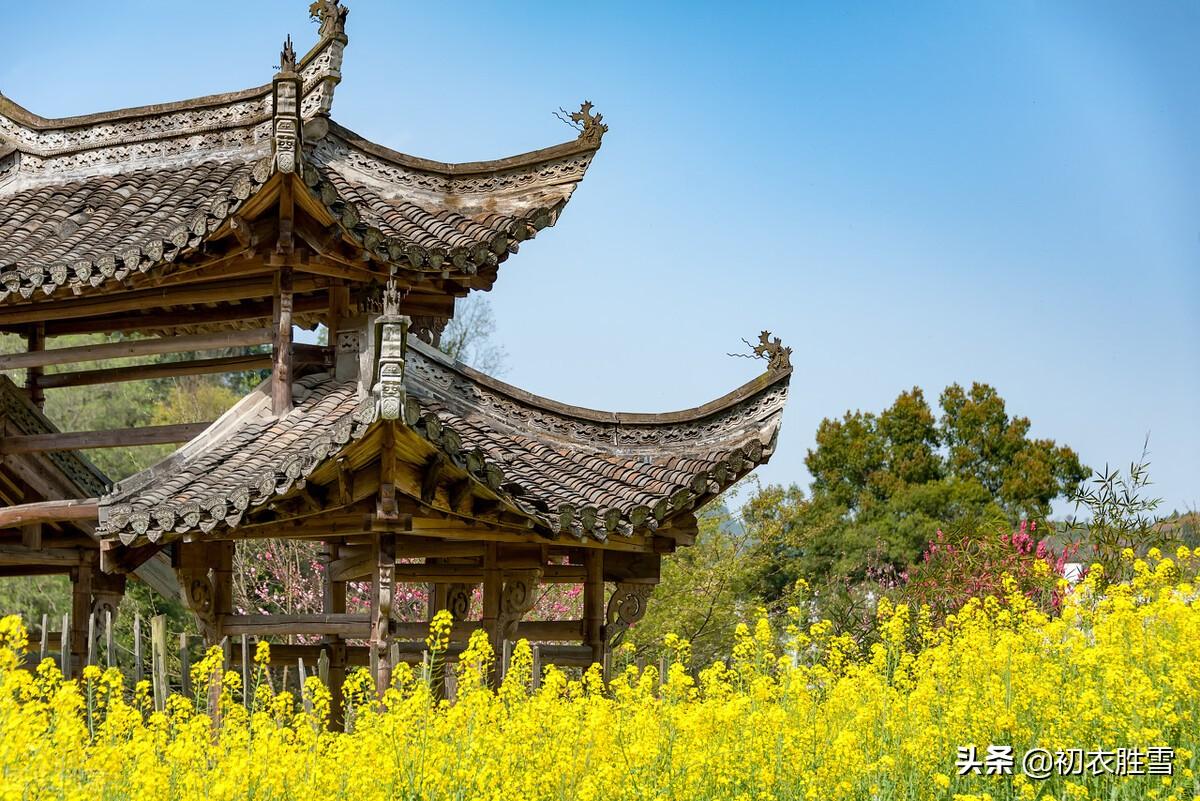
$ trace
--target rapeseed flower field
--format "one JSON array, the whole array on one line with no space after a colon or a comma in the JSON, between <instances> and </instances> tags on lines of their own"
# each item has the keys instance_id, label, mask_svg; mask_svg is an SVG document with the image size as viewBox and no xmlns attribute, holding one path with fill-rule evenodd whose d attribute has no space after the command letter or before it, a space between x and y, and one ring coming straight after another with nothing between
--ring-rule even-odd
<instances>
[{"instance_id":1,"label":"rapeseed flower field","mask_svg":"<svg viewBox=\"0 0 1200 801\"><path fill-rule=\"evenodd\" d=\"M935 628L923 611L883 602L878 606L880 640L865 654L825 623L792 626L776 632L765 618L738 631L730 659L690 675L687 642L668 638L675 657L662 678L655 667L618 669L606 685L597 666L575 679L551 667L532 691L530 649L519 643L502 686L494 692L483 678L494 662L485 639L476 637L462 658L455 702L440 700L416 672L402 665L384 696L378 699L364 670L347 678L347 732L328 731L329 693L310 677L302 699L258 681L243 689L240 673L219 674L219 650L194 667L196 697L171 696L164 711L154 711L147 685L126 689L118 672L89 668L80 681L64 681L50 660L31 672L19 668L25 633L17 617L4 618L0 629L0 799L582 799L1100 799L1196 799L1196 754L1200 744L1200 600L1196 556L1182 548L1171 559L1153 550L1145 561L1129 558L1133 579L1104 587L1097 569L1064 596L1059 616L1042 613L1010 582L1008 594L973 600ZM1072 750L1153 752L1149 760L1128 757L1054 771L1046 778L1027 776L1022 755L1037 750L1059 755ZM1012 748L1012 769L989 758L985 770L971 769L971 748L982 762L990 748ZM443 618L429 638L434 651L445 647ZM270 651L264 643L257 654L260 678ZM215 671L218 691L202 688Z\"/></svg>"}]
</instances>

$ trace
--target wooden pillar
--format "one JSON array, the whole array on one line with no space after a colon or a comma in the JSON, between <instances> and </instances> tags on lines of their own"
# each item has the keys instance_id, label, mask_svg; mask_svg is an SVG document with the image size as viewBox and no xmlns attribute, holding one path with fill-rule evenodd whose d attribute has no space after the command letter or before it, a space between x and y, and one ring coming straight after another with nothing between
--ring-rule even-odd
<instances>
[{"instance_id":1,"label":"wooden pillar","mask_svg":"<svg viewBox=\"0 0 1200 801\"><path fill-rule=\"evenodd\" d=\"M87 634L93 611L92 606L92 598L93 566L87 562L72 570L71 576L72 584L72 598L70 642L70 651L72 664L71 675L78 676L85 664L88 647Z\"/></svg>"},{"instance_id":2,"label":"wooden pillar","mask_svg":"<svg viewBox=\"0 0 1200 801\"><path fill-rule=\"evenodd\" d=\"M223 637L222 628L225 616L233 614L233 604L232 585L235 545L234 541L223 541L210 544L212 561L213 616L214 624L211 641L206 644L210 645L219 644Z\"/></svg>"},{"instance_id":3,"label":"wooden pillar","mask_svg":"<svg viewBox=\"0 0 1200 801\"><path fill-rule=\"evenodd\" d=\"M291 268L283 267L276 274L276 283L273 308L273 321L274 335L273 348L272 399L273 413L279 417L292 409L292 327L293 305L293 278Z\"/></svg>"},{"instance_id":4,"label":"wooden pillar","mask_svg":"<svg viewBox=\"0 0 1200 801\"><path fill-rule=\"evenodd\" d=\"M342 687L345 680L346 666L346 650L344 637L333 635L325 638L324 642L328 646L329 662L328 680L331 697L330 725L333 730L340 731L344 722L342 709L343 703ZM340 544L335 541L325 542L322 552L322 561L325 567L323 601L323 611L327 614L340 614L346 612L346 581L333 581L330 572L331 563L339 558Z\"/></svg>"},{"instance_id":5,"label":"wooden pillar","mask_svg":"<svg viewBox=\"0 0 1200 801\"><path fill-rule=\"evenodd\" d=\"M113 625L115 626L120 603L126 588L126 574L107 574L98 570L93 573L92 584L92 613L95 618L95 632L101 632L105 629L105 612L111 613Z\"/></svg>"},{"instance_id":6,"label":"wooden pillar","mask_svg":"<svg viewBox=\"0 0 1200 801\"><path fill-rule=\"evenodd\" d=\"M26 386L31 400L38 409L43 409L45 401L44 396L44 391L38 384L38 380L43 374L43 369L39 367L28 368ZM34 324L29 330L28 339L28 351L33 352L39 352L45 350L45 325L42 321Z\"/></svg>"},{"instance_id":7,"label":"wooden pillar","mask_svg":"<svg viewBox=\"0 0 1200 801\"><path fill-rule=\"evenodd\" d=\"M327 347L337 348L337 336L342 324L342 320L349 316L349 288L342 279L332 279L328 291L328 309L326 321L327 335Z\"/></svg>"},{"instance_id":8,"label":"wooden pillar","mask_svg":"<svg viewBox=\"0 0 1200 801\"><path fill-rule=\"evenodd\" d=\"M371 606L372 634L370 643L376 667L375 679L377 692L381 695L391 685L391 658L390 649L393 639L394 628L391 617L394 589L395 553L395 534L391 532L381 532L375 541L376 559L372 580Z\"/></svg>"},{"instance_id":9,"label":"wooden pillar","mask_svg":"<svg viewBox=\"0 0 1200 801\"><path fill-rule=\"evenodd\" d=\"M498 544L494 542L485 542L482 602L482 625L488 636L497 665L502 657L503 645L500 622L500 611L502 587L502 574L498 562ZM499 671L494 669L490 678L495 685Z\"/></svg>"},{"instance_id":10,"label":"wooden pillar","mask_svg":"<svg viewBox=\"0 0 1200 801\"><path fill-rule=\"evenodd\" d=\"M183 601L198 619L207 645L219 643L221 622L216 612L216 600L218 592L209 573L214 561L220 562L220 557L209 547L224 544L200 542L176 542L173 549L173 564L180 587Z\"/></svg>"},{"instance_id":11,"label":"wooden pillar","mask_svg":"<svg viewBox=\"0 0 1200 801\"><path fill-rule=\"evenodd\" d=\"M584 612L586 644L592 648L592 662L603 664L605 645L603 635L604 597L603 564L603 550L596 548L587 548L584 555L586 574L584 589Z\"/></svg>"}]
</instances>

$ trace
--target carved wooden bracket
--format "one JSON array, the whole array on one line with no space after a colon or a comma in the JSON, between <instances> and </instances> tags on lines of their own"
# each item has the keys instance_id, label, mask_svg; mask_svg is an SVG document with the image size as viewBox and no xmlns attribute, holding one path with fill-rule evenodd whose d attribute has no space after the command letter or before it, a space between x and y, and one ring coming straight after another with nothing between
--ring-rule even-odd
<instances>
[{"instance_id":1,"label":"carved wooden bracket","mask_svg":"<svg viewBox=\"0 0 1200 801\"><path fill-rule=\"evenodd\" d=\"M539 569L506 571L501 597L501 606L498 620L501 634L504 639L515 639L518 624L525 614L531 610L536 600L537 587L543 572Z\"/></svg>"},{"instance_id":2,"label":"carved wooden bracket","mask_svg":"<svg viewBox=\"0 0 1200 801\"><path fill-rule=\"evenodd\" d=\"M610 598L607 608L607 624L605 633L609 642L609 647L613 648L620 644L629 628L644 616L654 585L642 583L619 582Z\"/></svg>"},{"instance_id":3,"label":"carved wooden bracket","mask_svg":"<svg viewBox=\"0 0 1200 801\"><path fill-rule=\"evenodd\" d=\"M476 584L455 583L448 586L447 593L446 608L450 613L454 621L465 621L469 614L474 591Z\"/></svg>"}]
</instances>

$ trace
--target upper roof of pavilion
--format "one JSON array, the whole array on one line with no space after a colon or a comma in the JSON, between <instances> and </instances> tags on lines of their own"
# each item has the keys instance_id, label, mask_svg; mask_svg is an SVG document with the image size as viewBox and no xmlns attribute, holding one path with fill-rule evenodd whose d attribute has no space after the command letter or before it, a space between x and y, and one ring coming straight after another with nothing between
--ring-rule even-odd
<instances>
[{"instance_id":1,"label":"upper roof of pavilion","mask_svg":"<svg viewBox=\"0 0 1200 801\"><path fill-rule=\"evenodd\" d=\"M367 141L330 118L344 50L346 9L336 0L320 0L310 10L320 21L319 42L298 60L288 39L274 80L256 88L184 101L60 119L43 119L0 94L0 304L19 305L65 296L159 285L185 261L198 262L245 249L262 232L254 223L279 201L281 173L302 178L295 202L307 219L296 221L296 236L330 262L324 273L367 282L395 274L403 288L437 287L460 295L472 288L490 289L500 262L541 229L554 224L587 169L607 128L586 102L572 117L578 137L545 149L491 161L449 164L407 155Z\"/></svg>"}]
</instances>

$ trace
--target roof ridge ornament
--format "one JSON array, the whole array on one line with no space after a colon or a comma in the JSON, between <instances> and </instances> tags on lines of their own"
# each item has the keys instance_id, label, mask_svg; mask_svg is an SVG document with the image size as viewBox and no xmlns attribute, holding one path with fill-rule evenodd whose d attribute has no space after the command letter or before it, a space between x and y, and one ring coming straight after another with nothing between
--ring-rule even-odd
<instances>
[{"instance_id":1,"label":"roof ridge ornament","mask_svg":"<svg viewBox=\"0 0 1200 801\"><path fill-rule=\"evenodd\" d=\"M405 396L404 381L407 335L411 322L409 317L399 314L400 294L396 282L394 278L388 281L383 293L383 313L374 323L379 326L378 379L374 391L379 401L379 415L382 420L393 420L402 419Z\"/></svg>"},{"instance_id":2,"label":"roof ridge ornament","mask_svg":"<svg viewBox=\"0 0 1200 801\"><path fill-rule=\"evenodd\" d=\"M340 0L317 0L309 5L309 13L312 20L320 22L319 35L323 37L330 37L345 36L345 23L349 12L348 8L340 5Z\"/></svg>"},{"instance_id":3,"label":"roof ridge ornament","mask_svg":"<svg viewBox=\"0 0 1200 801\"><path fill-rule=\"evenodd\" d=\"M591 110L595 107L589 99L582 102L578 112L568 112L563 107L554 115L579 132L578 140L599 146L603 136L608 130L608 125L603 123L603 115L598 113L593 115Z\"/></svg>"},{"instance_id":4,"label":"roof ridge ornament","mask_svg":"<svg viewBox=\"0 0 1200 801\"><path fill-rule=\"evenodd\" d=\"M284 43L280 56L280 70L273 78L273 140L274 166L280 173L294 173L299 171L301 147L301 109L302 79L297 70L296 54L289 34Z\"/></svg>"},{"instance_id":5,"label":"roof ridge ornament","mask_svg":"<svg viewBox=\"0 0 1200 801\"><path fill-rule=\"evenodd\" d=\"M760 332L758 344L754 344L745 339L741 340L752 349L752 354L743 354L729 353L728 356L741 358L762 359L768 361L768 372L779 372L791 369L790 356L792 352L792 347L784 347L779 337L772 338L770 331L764 330Z\"/></svg>"},{"instance_id":6,"label":"roof ridge ornament","mask_svg":"<svg viewBox=\"0 0 1200 801\"><path fill-rule=\"evenodd\" d=\"M295 50L289 33L281 49L279 71L282 73L295 73L297 70L297 59Z\"/></svg>"}]
</instances>

